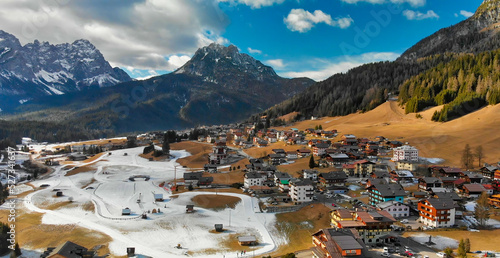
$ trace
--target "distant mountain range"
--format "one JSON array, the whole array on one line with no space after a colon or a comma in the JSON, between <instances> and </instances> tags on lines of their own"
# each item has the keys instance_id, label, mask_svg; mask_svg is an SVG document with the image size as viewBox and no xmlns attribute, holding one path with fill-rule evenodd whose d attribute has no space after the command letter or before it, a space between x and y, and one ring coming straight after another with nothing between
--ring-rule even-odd
<instances>
[{"instance_id":1,"label":"distant mountain range","mask_svg":"<svg viewBox=\"0 0 500 258\"><path fill-rule=\"evenodd\" d=\"M296 119L314 116L332 116L343 115L372 109L394 96L400 95L400 103L407 107L407 112L416 112L433 105L446 104L444 109L436 114L436 121L446 121L468 113L483 106L487 103L494 104L499 102L500 88L500 54L494 51L500 48L500 0L485 0L473 16L453 26L442 29L417 43L405 52L395 62L382 62L364 65L352 69L344 74L336 74L324 81L316 83L303 92L271 108L265 112L253 116L250 120L255 122L264 114L274 119L293 112L298 112Z\"/></svg>"},{"instance_id":2,"label":"distant mountain range","mask_svg":"<svg viewBox=\"0 0 500 258\"><path fill-rule=\"evenodd\" d=\"M69 91L63 95L54 95L36 98L16 107L15 111L4 114L3 118L10 120L33 120L54 121L67 120L88 128L121 132L173 129L180 129L198 125L231 123L243 120L252 114L262 111L301 92L315 82L307 78L288 79L279 77L272 68L249 56L239 52L237 47L233 45L227 47L214 43L196 51L190 61L172 73L155 77L142 81L131 81L104 88L92 87L84 91Z\"/></svg>"},{"instance_id":3,"label":"distant mountain range","mask_svg":"<svg viewBox=\"0 0 500 258\"><path fill-rule=\"evenodd\" d=\"M16 37L0 29L0 109L7 110L14 105L33 99L44 96L56 95L85 90L91 87L104 87L113 86L121 82L126 82L132 80L121 68L112 68L96 47L86 40L78 40L72 43L52 45L47 42L40 43L38 40L22 46Z\"/></svg>"}]
</instances>

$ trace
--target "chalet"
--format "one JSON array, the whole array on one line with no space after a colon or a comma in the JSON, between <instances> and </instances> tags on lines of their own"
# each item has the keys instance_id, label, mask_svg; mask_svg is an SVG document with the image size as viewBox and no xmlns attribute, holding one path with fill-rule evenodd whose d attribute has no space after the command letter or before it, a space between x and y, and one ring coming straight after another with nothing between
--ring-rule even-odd
<instances>
[{"instance_id":1,"label":"chalet","mask_svg":"<svg viewBox=\"0 0 500 258\"><path fill-rule=\"evenodd\" d=\"M303 170L303 178L313 180L311 181L316 181L318 180L318 176L319 172L317 170L307 169L305 170Z\"/></svg>"},{"instance_id":2,"label":"chalet","mask_svg":"<svg viewBox=\"0 0 500 258\"><path fill-rule=\"evenodd\" d=\"M493 195L488 198L488 203L498 209L499 207L500 209L500 194L496 194L498 195Z\"/></svg>"},{"instance_id":3,"label":"chalet","mask_svg":"<svg viewBox=\"0 0 500 258\"><path fill-rule=\"evenodd\" d=\"M286 158L289 160L293 160L298 158L298 153L295 151L290 151L286 152Z\"/></svg>"},{"instance_id":4,"label":"chalet","mask_svg":"<svg viewBox=\"0 0 500 258\"><path fill-rule=\"evenodd\" d=\"M496 180L500 180L500 169L496 169L498 170L495 170L494 177L493 179Z\"/></svg>"},{"instance_id":5,"label":"chalet","mask_svg":"<svg viewBox=\"0 0 500 258\"><path fill-rule=\"evenodd\" d=\"M258 147L264 147L268 146L268 141L258 139L256 143Z\"/></svg>"},{"instance_id":6,"label":"chalet","mask_svg":"<svg viewBox=\"0 0 500 258\"><path fill-rule=\"evenodd\" d=\"M364 243L373 243L384 242L383 237L392 233L392 227L391 227L396 220L389 213L385 211L373 211L369 212L363 211L353 211L351 212L353 220L348 219L340 221L335 221L334 213L331 213L332 224L335 228L348 229L356 229L361 238Z\"/></svg>"},{"instance_id":7,"label":"chalet","mask_svg":"<svg viewBox=\"0 0 500 258\"><path fill-rule=\"evenodd\" d=\"M249 188L252 186L262 186L265 179L265 177L259 173L255 172L247 172L244 177L244 187L248 189Z\"/></svg>"},{"instance_id":8,"label":"chalet","mask_svg":"<svg viewBox=\"0 0 500 258\"><path fill-rule=\"evenodd\" d=\"M313 200L314 190L313 182L312 181L308 179L303 179L305 180L295 181L290 181L289 195L292 200L295 204L301 204L299 203L309 202Z\"/></svg>"},{"instance_id":9,"label":"chalet","mask_svg":"<svg viewBox=\"0 0 500 258\"><path fill-rule=\"evenodd\" d=\"M265 185L261 186L253 185L255 186L250 186L250 190L257 194L269 194L273 193L273 189L272 191L271 187Z\"/></svg>"},{"instance_id":10,"label":"chalet","mask_svg":"<svg viewBox=\"0 0 500 258\"><path fill-rule=\"evenodd\" d=\"M281 180L288 180L292 178L292 176L290 174L282 172L276 172L275 174L274 172L274 177L275 183L278 185L279 184Z\"/></svg>"},{"instance_id":11,"label":"chalet","mask_svg":"<svg viewBox=\"0 0 500 258\"><path fill-rule=\"evenodd\" d=\"M431 177L424 177L418 179L418 189L422 191L427 191L434 187L443 187L443 183L439 178Z\"/></svg>"},{"instance_id":12,"label":"chalet","mask_svg":"<svg viewBox=\"0 0 500 258\"><path fill-rule=\"evenodd\" d=\"M280 154L285 155L286 153L287 152L283 149L272 149L272 152L276 154Z\"/></svg>"},{"instance_id":13,"label":"chalet","mask_svg":"<svg viewBox=\"0 0 500 258\"><path fill-rule=\"evenodd\" d=\"M194 205L186 205L186 213L192 213L196 210L194 210Z\"/></svg>"},{"instance_id":14,"label":"chalet","mask_svg":"<svg viewBox=\"0 0 500 258\"><path fill-rule=\"evenodd\" d=\"M396 162L396 168L399 170L403 170L416 171L418 167L419 163L414 161L402 160L400 160Z\"/></svg>"},{"instance_id":15,"label":"chalet","mask_svg":"<svg viewBox=\"0 0 500 258\"><path fill-rule=\"evenodd\" d=\"M164 201L163 196L163 194L157 194L155 193L154 195L155 201L162 202Z\"/></svg>"},{"instance_id":16,"label":"chalet","mask_svg":"<svg viewBox=\"0 0 500 258\"><path fill-rule=\"evenodd\" d=\"M206 172L213 173L217 173L218 169L217 165L211 164L205 164L204 167L204 171Z\"/></svg>"},{"instance_id":17,"label":"chalet","mask_svg":"<svg viewBox=\"0 0 500 258\"><path fill-rule=\"evenodd\" d=\"M444 168L440 168L439 171L440 176L449 177L459 178L461 176L462 172L463 171L459 168L449 167L442 167Z\"/></svg>"},{"instance_id":18,"label":"chalet","mask_svg":"<svg viewBox=\"0 0 500 258\"><path fill-rule=\"evenodd\" d=\"M413 182L414 178L414 176L411 171L407 170L398 170L396 171L391 171L390 173L391 177L394 181L401 182Z\"/></svg>"},{"instance_id":19,"label":"chalet","mask_svg":"<svg viewBox=\"0 0 500 258\"><path fill-rule=\"evenodd\" d=\"M394 149L395 148L403 146L403 143L399 141L388 141L387 143L390 147Z\"/></svg>"},{"instance_id":20,"label":"chalet","mask_svg":"<svg viewBox=\"0 0 500 258\"><path fill-rule=\"evenodd\" d=\"M439 227L452 227L455 223L455 202L451 199L438 199L430 198L418 202L418 209L420 216L419 221L423 223L428 226Z\"/></svg>"},{"instance_id":21,"label":"chalet","mask_svg":"<svg viewBox=\"0 0 500 258\"><path fill-rule=\"evenodd\" d=\"M268 133L268 135L264 138L270 143L274 143L278 141L278 138L276 134L274 133Z\"/></svg>"},{"instance_id":22,"label":"chalet","mask_svg":"<svg viewBox=\"0 0 500 258\"><path fill-rule=\"evenodd\" d=\"M482 185L485 189L486 190L486 194L491 195L494 193L495 189L493 185L491 184L482 184Z\"/></svg>"},{"instance_id":23,"label":"chalet","mask_svg":"<svg viewBox=\"0 0 500 258\"><path fill-rule=\"evenodd\" d=\"M238 243L242 246L251 246L256 245L258 244L257 239L255 236L239 236L238 239Z\"/></svg>"},{"instance_id":24,"label":"chalet","mask_svg":"<svg viewBox=\"0 0 500 258\"><path fill-rule=\"evenodd\" d=\"M96 252L92 250L88 250L88 249L84 247L69 241L67 241L57 247L48 247L46 251L43 252L40 256L40 258L91 258L106 257L104 256L97 256Z\"/></svg>"},{"instance_id":25,"label":"chalet","mask_svg":"<svg viewBox=\"0 0 500 258\"><path fill-rule=\"evenodd\" d=\"M464 194L469 197L476 198L480 196L483 192L486 192L486 189L480 184L464 184L463 187Z\"/></svg>"},{"instance_id":26,"label":"chalet","mask_svg":"<svg viewBox=\"0 0 500 258\"><path fill-rule=\"evenodd\" d=\"M193 186L198 184L198 180L199 181L201 177L202 179L203 172L191 172L187 173L184 173L183 177L184 179L185 185L193 185Z\"/></svg>"},{"instance_id":27,"label":"chalet","mask_svg":"<svg viewBox=\"0 0 500 258\"><path fill-rule=\"evenodd\" d=\"M332 166L340 165L348 163L349 161L350 160L348 155L344 153L336 153L334 154L329 154L326 158L327 162Z\"/></svg>"},{"instance_id":28,"label":"chalet","mask_svg":"<svg viewBox=\"0 0 500 258\"><path fill-rule=\"evenodd\" d=\"M300 158L310 156L311 154L311 150L307 149L299 149L297 150L298 154L298 155Z\"/></svg>"},{"instance_id":29,"label":"chalet","mask_svg":"<svg viewBox=\"0 0 500 258\"><path fill-rule=\"evenodd\" d=\"M342 167L343 172L347 175L350 176L354 176L355 170L356 170L356 166L353 164L343 164Z\"/></svg>"},{"instance_id":30,"label":"chalet","mask_svg":"<svg viewBox=\"0 0 500 258\"><path fill-rule=\"evenodd\" d=\"M318 176L318 180L320 185L324 187L329 187L335 185L345 185L346 179L347 181L347 176L344 172L340 171L331 171L333 172L325 173L320 173Z\"/></svg>"},{"instance_id":31,"label":"chalet","mask_svg":"<svg viewBox=\"0 0 500 258\"><path fill-rule=\"evenodd\" d=\"M329 148L329 144L325 143L318 143L313 146L313 155L316 156L324 156L322 155L326 154L326 150Z\"/></svg>"},{"instance_id":32,"label":"chalet","mask_svg":"<svg viewBox=\"0 0 500 258\"><path fill-rule=\"evenodd\" d=\"M339 230L329 228L327 229L323 229L317 232L312 235L312 240L314 247L311 249L312 253L312 257L316 258L331 257L368 257L368 251L365 245L360 238L358 233L353 229Z\"/></svg>"},{"instance_id":33,"label":"chalet","mask_svg":"<svg viewBox=\"0 0 500 258\"><path fill-rule=\"evenodd\" d=\"M357 145L358 142L356 136L355 136L351 134L346 134L342 136L341 143L345 145Z\"/></svg>"},{"instance_id":34,"label":"chalet","mask_svg":"<svg viewBox=\"0 0 500 258\"><path fill-rule=\"evenodd\" d=\"M455 192L438 192L434 194L434 197L440 199L450 199L457 203L463 201L463 199Z\"/></svg>"},{"instance_id":35,"label":"chalet","mask_svg":"<svg viewBox=\"0 0 500 258\"><path fill-rule=\"evenodd\" d=\"M380 210L387 211L391 216L395 218L408 217L410 214L410 208L406 205L402 203L395 201L386 201L388 202L383 202L376 204L376 207Z\"/></svg>"},{"instance_id":36,"label":"chalet","mask_svg":"<svg viewBox=\"0 0 500 258\"><path fill-rule=\"evenodd\" d=\"M268 156L270 164L275 165L279 165L286 162L285 157L285 155L280 153L281 154L269 154Z\"/></svg>"},{"instance_id":37,"label":"chalet","mask_svg":"<svg viewBox=\"0 0 500 258\"><path fill-rule=\"evenodd\" d=\"M485 166L480 169L480 171L484 177L491 179L494 179L496 170L497 171L500 170L500 168L499 167L486 164L485 165Z\"/></svg>"},{"instance_id":38,"label":"chalet","mask_svg":"<svg viewBox=\"0 0 500 258\"><path fill-rule=\"evenodd\" d=\"M333 185L334 186L326 187L326 191L329 193L334 194L346 194L349 190L350 189L345 186L341 186Z\"/></svg>"},{"instance_id":39,"label":"chalet","mask_svg":"<svg viewBox=\"0 0 500 258\"><path fill-rule=\"evenodd\" d=\"M211 186L211 183L212 185L214 179L212 178L214 177L201 177L198 182L197 185L202 187L206 187Z\"/></svg>"},{"instance_id":40,"label":"chalet","mask_svg":"<svg viewBox=\"0 0 500 258\"><path fill-rule=\"evenodd\" d=\"M322 131L321 134L322 137L327 138L332 138L336 136L336 132L332 131Z\"/></svg>"},{"instance_id":41,"label":"chalet","mask_svg":"<svg viewBox=\"0 0 500 258\"><path fill-rule=\"evenodd\" d=\"M390 180L388 179L390 178L369 178L365 181L366 183L366 188L367 188L375 184L388 184ZM359 182L361 183L364 181Z\"/></svg>"},{"instance_id":42,"label":"chalet","mask_svg":"<svg viewBox=\"0 0 500 258\"><path fill-rule=\"evenodd\" d=\"M404 203L404 198L406 195L406 193L400 184L373 184L367 188L369 195L369 201L370 205L375 205L381 202L392 201L392 200Z\"/></svg>"},{"instance_id":43,"label":"chalet","mask_svg":"<svg viewBox=\"0 0 500 258\"><path fill-rule=\"evenodd\" d=\"M463 175L462 177L467 183L476 184L474 183L481 184L484 178L482 174L473 172L463 172Z\"/></svg>"},{"instance_id":44,"label":"chalet","mask_svg":"<svg viewBox=\"0 0 500 258\"><path fill-rule=\"evenodd\" d=\"M439 177L439 178L442 182L443 183L442 186L446 188L454 188L454 181L458 180L457 179L452 177Z\"/></svg>"}]
</instances>

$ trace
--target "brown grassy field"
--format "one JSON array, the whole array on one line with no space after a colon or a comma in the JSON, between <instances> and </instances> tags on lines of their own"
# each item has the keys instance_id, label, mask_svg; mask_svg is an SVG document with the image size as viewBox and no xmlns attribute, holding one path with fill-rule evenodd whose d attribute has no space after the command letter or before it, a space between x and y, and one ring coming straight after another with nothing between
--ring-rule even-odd
<instances>
[{"instance_id":1,"label":"brown grassy field","mask_svg":"<svg viewBox=\"0 0 500 258\"><path fill-rule=\"evenodd\" d=\"M358 113L340 117L327 117L317 120L309 120L300 122L286 128L296 128L303 130L321 124L324 130L338 129L339 137L343 134L353 134L359 137L365 137L372 138L380 135L392 139L406 142L418 148L422 157L443 158L446 164L454 166L460 166L461 152L464 148L465 144L469 143L473 149L481 145L485 154L484 162L497 162L500 158L500 150L494 143L500 141L500 135L498 131L500 127L500 105L488 106L457 119L444 123L439 123L430 121L433 112L441 107L435 107L419 113L424 117L418 120L413 113L404 115L404 110L395 102L391 101L383 104L373 110L363 113Z\"/></svg>"},{"instance_id":2,"label":"brown grassy field","mask_svg":"<svg viewBox=\"0 0 500 258\"><path fill-rule=\"evenodd\" d=\"M471 243L471 251L481 250L500 251L499 239L500 237L500 229L493 230L481 230L480 232L460 231L447 231L427 232L424 233L434 236L441 236L451 238L459 241L463 239L469 238ZM405 233L404 236L410 236L419 233Z\"/></svg>"},{"instance_id":3,"label":"brown grassy field","mask_svg":"<svg viewBox=\"0 0 500 258\"><path fill-rule=\"evenodd\" d=\"M231 196L221 195L212 195L208 194L210 195L198 195L192 198L192 200L195 204L196 206L208 209L225 209L226 207L235 208L236 204L240 202L241 200L240 198Z\"/></svg>"},{"instance_id":4,"label":"brown grassy field","mask_svg":"<svg viewBox=\"0 0 500 258\"><path fill-rule=\"evenodd\" d=\"M54 247L66 241L71 241L88 248L91 248L98 245L103 245L104 247L98 250L98 254L102 255L109 252L108 245L112 239L108 236L98 232L93 231L80 227L75 224L63 225L45 225L41 223L42 214L38 213L21 213L21 211L16 219L16 225L17 239L20 246L30 249L45 249L48 247ZM6 223L7 221L8 211L2 210L0 213L0 221Z\"/></svg>"},{"instance_id":5,"label":"brown grassy field","mask_svg":"<svg viewBox=\"0 0 500 258\"><path fill-rule=\"evenodd\" d=\"M241 171L222 173L212 173L204 172L203 175L204 177L208 177L210 176L214 178L213 184L219 184L230 185L234 183L243 183L244 179L244 175L245 173L240 170Z\"/></svg>"},{"instance_id":6,"label":"brown grassy field","mask_svg":"<svg viewBox=\"0 0 500 258\"><path fill-rule=\"evenodd\" d=\"M301 250L309 249L313 246L311 235L321 229L330 227L329 216L330 209L322 204L316 204L312 205L309 205L296 212L282 213L276 215L277 220L276 227L279 233L284 236L289 240L287 245L278 246L276 251L270 254L273 257ZM303 223L307 221L307 225Z\"/></svg>"},{"instance_id":7,"label":"brown grassy field","mask_svg":"<svg viewBox=\"0 0 500 258\"><path fill-rule=\"evenodd\" d=\"M171 150L185 150L193 155L191 156L176 160L177 162L183 166L187 166L189 168L202 168L207 162L208 157L208 153L210 153L212 149L212 145L204 143L195 142L189 141L182 142L174 143L170 145Z\"/></svg>"},{"instance_id":8,"label":"brown grassy field","mask_svg":"<svg viewBox=\"0 0 500 258\"><path fill-rule=\"evenodd\" d=\"M243 151L254 158L259 158L265 156L272 153L272 149L283 149L286 151L294 151L298 149L305 147L301 145L288 145L283 142L278 142L270 144L268 146L259 148L260 147L254 147L247 149Z\"/></svg>"}]
</instances>

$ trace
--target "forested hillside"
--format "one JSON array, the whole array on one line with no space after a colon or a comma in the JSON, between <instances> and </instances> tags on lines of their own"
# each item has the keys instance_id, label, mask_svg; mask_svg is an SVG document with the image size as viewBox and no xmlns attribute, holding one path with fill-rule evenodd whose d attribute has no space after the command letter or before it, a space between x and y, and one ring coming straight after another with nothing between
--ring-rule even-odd
<instances>
[{"instance_id":1,"label":"forested hillside","mask_svg":"<svg viewBox=\"0 0 500 258\"><path fill-rule=\"evenodd\" d=\"M433 117L433 121L447 121L471 112L487 104L493 105L500 102L500 50L480 53L476 55L472 54L467 54L453 55L456 57L451 61L441 63L435 67L423 73L408 80L401 86L399 98L401 103L405 105L405 113L418 112L430 106L441 105L445 105L441 111L436 111Z\"/></svg>"}]
</instances>

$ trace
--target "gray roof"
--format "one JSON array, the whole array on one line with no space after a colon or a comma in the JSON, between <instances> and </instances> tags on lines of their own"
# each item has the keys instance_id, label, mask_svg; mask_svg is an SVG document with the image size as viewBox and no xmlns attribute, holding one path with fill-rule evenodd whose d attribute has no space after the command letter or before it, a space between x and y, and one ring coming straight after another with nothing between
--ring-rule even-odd
<instances>
[{"instance_id":1,"label":"gray roof","mask_svg":"<svg viewBox=\"0 0 500 258\"><path fill-rule=\"evenodd\" d=\"M327 143L318 143L314 145L316 146L314 147L321 148L328 148L330 145Z\"/></svg>"},{"instance_id":2,"label":"gray roof","mask_svg":"<svg viewBox=\"0 0 500 258\"><path fill-rule=\"evenodd\" d=\"M346 235L332 235L332 239L338 244L338 246L344 250L362 249L363 248L354 238L354 237Z\"/></svg>"},{"instance_id":3,"label":"gray roof","mask_svg":"<svg viewBox=\"0 0 500 258\"><path fill-rule=\"evenodd\" d=\"M406 196L406 192L404 190L401 185L397 184L374 184L372 187L376 188L380 193L381 195L385 197L396 196Z\"/></svg>"},{"instance_id":4,"label":"gray roof","mask_svg":"<svg viewBox=\"0 0 500 258\"><path fill-rule=\"evenodd\" d=\"M319 174L319 177L322 177L327 180L343 179L347 179L347 176L345 172L341 171L334 171L327 173L323 173Z\"/></svg>"},{"instance_id":5,"label":"gray roof","mask_svg":"<svg viewBox=\"0 0 500 258\"><path fill-rule=\"evenodd\" d=\"M84 247L69 241L66 241L65 243L59 246L52 251L48 256L56 254L58 254L64 257L71 258L78 258L83 257L83 255L95 254L92 251L88 251L88 249Z\"/></svg>"},{"instance_id":6,"label":"gray roof","mask_svg":"<svg viewBox=\"0 0 500 258\"><path fill-rule=\"evenodd\" d=\"M432 177L424 177L420 179L424 181L424 182L429 184L430 183L442 183L442 180L440 178Z\"/></svg>"},{"instance_id":7,"label":"gray roof","mask_svg":"<svg viewBox=\"0 0 500 258\"><path fill-rule=\"evenodd\" d=\"M238 241L241 242L250 242L257 241L256 237L254 236L240 236L239 238L238 236Z\"/></svg>"},{"instance_id":8,"label":"gray roof","mask_svg":"<svg viewBox=\"0 0 500 258\"><path fill-rule=\"evenodd\" d=\"M291 183L296 186L306 186L311 185L312 187L313 183L310 179L305 179L303 180L297 181L292 183L291 181Z\"/></svg>"},{"instance_id":9,"label":"gray roof","mask_svg":"<svg viewBox=\"0 0 500 258\"><path fill-rule=\"evenodd\" d=\"M455 204L453 200L451 199L443 198L445 199L438 198L440 199L432 198L426 200L436 209L450 209L455 207Z\"/></svg>"},{"instance_id":10,"label":"gray roof","mask_svg":"<svg viewBox=\"0 0 500 258\"><path fill-rule=\"evenodd\" d=\"M376 204L377 207L381 209L385 209L394 205L399 205L397 204L401 205L406 206L406 205L400 202L394 201L385 201L387 202L383 202Z\"/></svg>"},{"instance_id":11,"label":"gray roof","mask_svg":"<svg viewBox=\"0 0 500 258\"><path fill-rule=\"evenodd\" d=\"M274 177L275 175L275 178L281 179L285 179L292 178L292 176L290 174L282 172L275 172Z\"/></svg>"},{"instance_id":12,"label":"gray roof","mask_svg":"<svg viewBox=\"0 0 500 258\"><path fill-rule=\"evenodd\" d=\"M191 172L189 173L184 173L183 177L185 181L186 180L199 180L202 176L203 173L201 172Z\"/></svg>"},{"instance_id":13,"label":"gray roof","mask_svg":"<svg viewBox=\"0 0 500 258\"><path fill-rule=\"evenodd\" d=\"M264 177L262 175L256 172L249 172L245 174L245 178L251 179L253 178L255 179Z\"/></svg>"},{"instance_id":14,"label":"gray roof","mask_svg":"<svg viewBox=\"0 0 500 258\"><path fill-rule=\"evenodd\" d=\"M448 199L457 200L461 200L462 198L458 196L458 194L454 192L438 192L434 194L440 199Z\"/></svg>"},{"instance_id":15,"label":"gray roof","mask_svg":"<svg viewBox=\"0 0 500 258\"><path fill-rule=\"evenodd\" d=\"M333 159L348 159L349 157L349 156L343 153L339 153L335 154L330 154L329 156Z\"/></svg>"}]
</instances>

